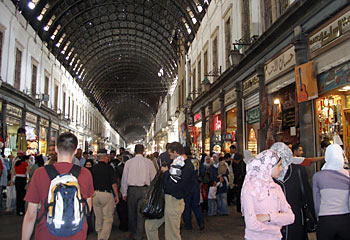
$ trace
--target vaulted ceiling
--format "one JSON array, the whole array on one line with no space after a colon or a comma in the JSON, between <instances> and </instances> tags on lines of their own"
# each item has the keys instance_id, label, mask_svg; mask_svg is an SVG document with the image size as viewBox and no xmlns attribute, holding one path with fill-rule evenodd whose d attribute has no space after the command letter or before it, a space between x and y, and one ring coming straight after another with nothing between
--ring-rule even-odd
<instances>
[{"instance_id":1,"label":"vaulted ceiling","mask_svg":"<svg viewBox=\"0 0 350 240\"><path fill-rule=\"evenodd\" d=\"M50 50L69 71L90 99L100 110L110 122L128 142L140 139L144 136L155 116L160 99L166 95L177 74L177 63L181 44L187 49L193 39L210 1L206 0L30 0L12 0L47 45Z\"/></svg>"}]
</instances>

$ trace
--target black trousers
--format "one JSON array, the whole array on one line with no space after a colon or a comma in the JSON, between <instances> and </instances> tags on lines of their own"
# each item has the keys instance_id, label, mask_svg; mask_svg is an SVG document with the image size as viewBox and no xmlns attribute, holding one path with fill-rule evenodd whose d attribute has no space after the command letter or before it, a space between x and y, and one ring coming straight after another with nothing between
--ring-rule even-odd
<instances>
[{"instance_id":1,"label":"black trousers","mask_svg":"<svg viewBox=\"0 0 350 240\"><path fill-rule=\"evenodd\" d=\"M139 187L129 186L127 192L128 215L128 227L129 231L136 240L140 240L142 239L145 232L145 219L142 214L142 210L144 207L144 198L147 188L147 186Z\"/></svg>"},{"instance_id":2,"label":"black trousers","mask_svg":"<svg viewBox=\"0 0 350 240\"><path fill-rule=\"evenodd\" d=\"M319 220L317 228L317 239L320 240L350 240L350 233L349 229L350 223L350 214L343 214L341 215L340 215L319 216Z\"/></svg>"},{"instance_id":3,"label":"black trousers","mask_svg":"<svg viewBox=\"0 0 350 240\"><path fill-rule=\"evenodd\" d=\"M16 208L17 214L22 213L24 214L25 210L25 203L24 198L26 194L25 185L26 187L26 182L27 178L25 177L20 177L16 176L15 180L16 196Z\"/></svg>"}]
</instances>

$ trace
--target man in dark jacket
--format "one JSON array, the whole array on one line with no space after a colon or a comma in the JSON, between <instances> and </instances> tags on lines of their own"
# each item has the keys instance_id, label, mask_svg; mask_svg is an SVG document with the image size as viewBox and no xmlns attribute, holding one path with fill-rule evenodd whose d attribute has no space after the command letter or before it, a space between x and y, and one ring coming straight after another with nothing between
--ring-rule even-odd
<instances>
[{"instance_id":1,"label":"man in dark jacket","mask_svg":"<svg viewBox=\"0 0 350 240\"><path fill-rule=\"evenodd\" d=\"M166 166L162 166L161 170L164 172L164 183L165 205L164 217L160 219L147 219L145 224L147 239L158 240L158 229L165 221L165 239L181 239L180 230L180 226L181 216L184 210L184 198L190 194L193 188L194 167L190 159L186 156L184 148L179 142L174 142L169 145L168 153L173 161L171 162L170 167Z\"/></svg>"},{"instance_id":2,"label":"man in dark jacket","mask_svg":"<svg viewBox=\"0 0 350 240\"><path fill-rule=\"evenodd\" d=\"M235 191L234 192L235 197L236 195L236 200L237 212L241 213L241 202L240 198L241 194L241 191L246 173L246 165L243 160L242 155L236 153L232 161L232 168L234 176L234 180L233 182Z\"/></svg>"},{"instance_id":3,"label":"man in dark jacket","mask_svg":"<svg viewBox=\"0 0 350 240\"><path fill-rule=\"evenodd\" d=\"M192 157L192 155L191 151L189 147L185 147L185 151L187 156L191 161L193 165L195 173L193 177L193 188L190 194L184 199L185 203L185 207L184 211L182 215L186 230L191 230L192 228L192 210L196 218L199 227L201 231L202 230L204 229L204 222L203 215L202 211L200 207L200 184L199 179L201 179L204 174L204 168L203 166L198 159Z\"/></svg>"}]
</instances>

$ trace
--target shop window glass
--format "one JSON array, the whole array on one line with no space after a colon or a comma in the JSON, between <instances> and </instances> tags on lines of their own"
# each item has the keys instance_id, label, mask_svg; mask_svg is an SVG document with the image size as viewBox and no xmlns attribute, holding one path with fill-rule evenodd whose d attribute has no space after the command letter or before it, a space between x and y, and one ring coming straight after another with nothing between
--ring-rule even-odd
<instances>
[{"instance_id":1,"label":"shop window glass","mask_svg":"<svg viewBox=\"0 0 350 240\"><path fill-rule=\"evenodd\" d=\"M33 64L32 65L32 72L31 87L31 94L34 99L36 95L37 81L37 65Z\"/></svg>"},{"instance_id":2,"label":"shop window glass","mask_svg":"<svg viewBox=\"0 0 350 240\"><path fill-rule=\"evenodd\" d=\"M18 48L16 48L16 52L15 65L14 84L14 87L18 89L20 89L20 83L21 71L22 51Z\"/></svg>"},{"instance_id":3,"label":"shop window glass","mask_svg":"<svg viewBox=\"0 0 350 240\"><path fill-rule=\"evenodd\" d=\"M343 137L343 133L342 112L342 97L339 95L331 95L326 97L318 99L317 104L317 111L319 123L319 134L322 140L326 138L330 139L331 142L339 136L342 141Z\"/></svg>"}]
</instances>

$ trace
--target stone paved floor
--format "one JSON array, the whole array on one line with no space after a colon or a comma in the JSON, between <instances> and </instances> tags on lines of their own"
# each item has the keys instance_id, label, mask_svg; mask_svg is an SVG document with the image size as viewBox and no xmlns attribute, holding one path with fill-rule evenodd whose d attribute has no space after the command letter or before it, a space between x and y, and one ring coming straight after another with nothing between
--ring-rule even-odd
<instances>
[{"instance_id":1,"label":"stone paved floor","mask_svg":"<svg viewBox=\"0 0 350 240\"><path fill-rule=\"evenodd\" d=\"M205 217L205 228L203 231L199 231L197 224L193 223L194 229L192 230L181 230L182 240L214 240L235 239L239 240L243 239L244 233L244 224L243 219L236 211L234 207L230 207L230 216L225 216ZM8 214L0 213L0 240L11 240L20 239L21 233L21 229L23 217L18 216L14 214ZM128 234L118 230L118 220L116 219L114 223L113 228L110 239L126 240ZM88 240L93 240L97 239L96 234L88 234ZM164 239L164 227L160 229L160 239Z\"/></svg>"}]
</instances>

